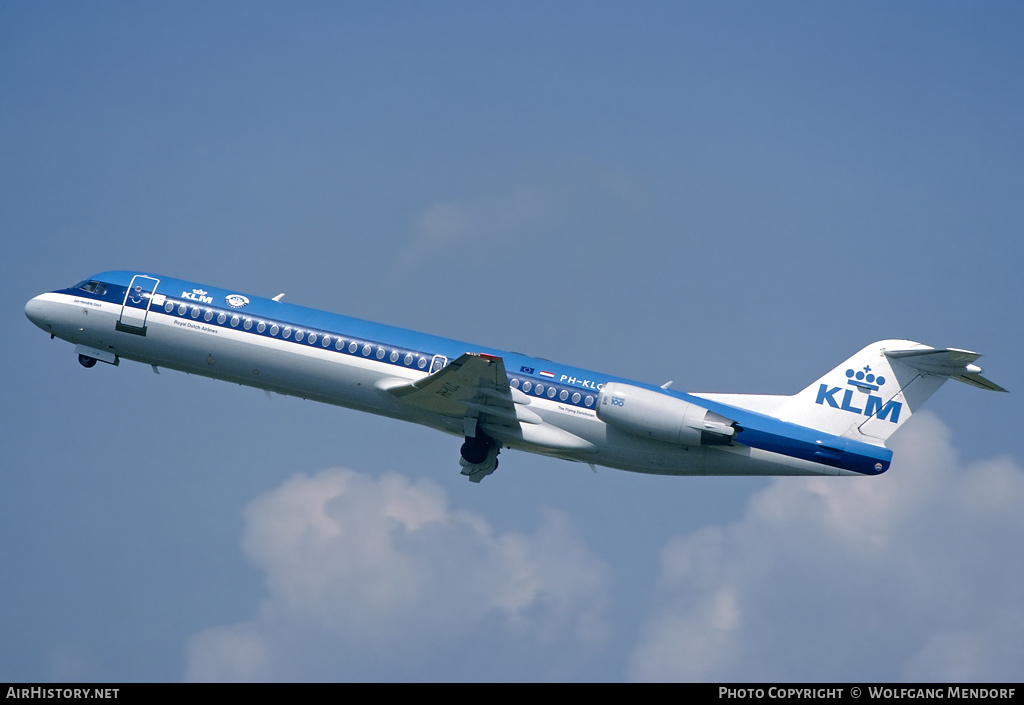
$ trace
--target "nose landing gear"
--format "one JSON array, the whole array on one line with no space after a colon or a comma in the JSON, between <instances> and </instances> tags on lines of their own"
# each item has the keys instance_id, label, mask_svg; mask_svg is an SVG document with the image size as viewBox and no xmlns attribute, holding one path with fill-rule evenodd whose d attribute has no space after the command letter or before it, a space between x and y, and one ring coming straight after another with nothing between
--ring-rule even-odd
<instances>
[{"instance_id":1,"label":"nose landing gear","mask_svg":"<svg viewBox=\"0 0 1024 705\"><path fill-rule=\"evenodd\" d=\"M119 364L119 356L111 349L94 348L84 344L78 344L75 351L78 355L78 361L83 367L92 368L98 362L102 362L116 366Z\"/></svg>"}]
</instances>

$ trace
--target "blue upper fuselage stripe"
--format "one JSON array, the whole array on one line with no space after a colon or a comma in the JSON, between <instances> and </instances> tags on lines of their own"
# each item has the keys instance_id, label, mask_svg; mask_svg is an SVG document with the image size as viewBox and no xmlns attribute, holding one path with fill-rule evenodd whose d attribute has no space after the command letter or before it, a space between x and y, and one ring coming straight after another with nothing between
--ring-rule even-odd
<instances>
[{"instance_id":1,"label":"blue upper fuselage stripe","mask_svg":"<svg viewBox=\"0 0 1024 705\"><path fill-rule=\"evenodd\" d=\"M430 356L443 355L450 361L467 352L491 354L503 359L509 378L529 379L557 389L585 394L589 391L596 395L597 387L605 377L585 370L558 365L554 367L549 361L484 346L476 345L364 320L246 294L250 302L242 308L229 307L225 298L238 292L152 274L146 275L160 280L155 293L164 295L176 303L184 303L227 313L316 332L367 342L371 344L406 350ZM138 273L118 271L99 274L92 278L108 284L108 294L101 298L120 304L127 286ZM182 297L196 290L202 290L212 303ZM572 385L560 382L561 375L576 378L580 384ZM556 370L555 379L540 377L540 370ZM533 367L537 372L532 375L525 375L518 372L522 367ZM120 299L109 293L116 287L120 291ZM67 293L90 295L78 290L67 290ZM583 399L576 406L587 408ZM245 332L256 333L255 328Z\"/></svg>"},{"instance_id":2,"label":"blue upper fuselage stripe","mask_svg":"<svg viewBox=\"0 0 1024 705\"><path fill-rule=\"evenodd\" d=\"M107 284L107 292L99 296L76 289L66 289L59 292L121 304L133 277L140 274L159 280L155 293L164 295L177 306L183 304L253 319L303 330L359 342L360 348L354 355L376 360L374 356L361 355L362 343L385 347L428 357L441 354L450 361L467 352L491 354L503 358L509 379L524 379L563 391L595 394L609 381L629 384L687 401L729 418L742 428L736 440L744 445L866 474L878 474L888 468L893 453L887 448L840 437L780 420L763 414L644 383L594 372L520 354L458 341L246 294L249 302L241 308L230 307L225 298L239 292L156 275L125 271L111 271L96 275L93 279ZM153 306L150 311L190 320L190 316L178 316L176 310L167 314L162 307ZM193 300L189 295L201 289L211 302ZM235 329L241 332L270 337L266 331L258 333L254 324L251 330ZM401 358L394 364L387 355L381 362L407 367ZM582 397L574 406L594 408ZM205 325L227 325L201 319ZM540 375L541 371L553 373L553 378ZM292 340L296 344L311 347L308 343ZM572 378L576 384L564 384Z\"/></svg>"}]
</instances>

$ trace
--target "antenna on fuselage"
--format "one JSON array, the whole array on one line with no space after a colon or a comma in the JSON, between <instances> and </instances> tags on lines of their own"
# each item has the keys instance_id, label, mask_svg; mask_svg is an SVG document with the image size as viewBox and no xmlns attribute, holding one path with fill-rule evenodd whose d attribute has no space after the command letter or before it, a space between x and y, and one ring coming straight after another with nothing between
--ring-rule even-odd
<instances>
[{"instance_id":1,"label":"antenna on fuselage","mask_svg":"<svg viewBox=\"0 0 1024 705\"><path fill-rule=\"evenodd\" d=\"M273 297L272 296L272 300L276 302L280 302L286 294L282 292L277 295Z\"/></svg>"}]
</instances>

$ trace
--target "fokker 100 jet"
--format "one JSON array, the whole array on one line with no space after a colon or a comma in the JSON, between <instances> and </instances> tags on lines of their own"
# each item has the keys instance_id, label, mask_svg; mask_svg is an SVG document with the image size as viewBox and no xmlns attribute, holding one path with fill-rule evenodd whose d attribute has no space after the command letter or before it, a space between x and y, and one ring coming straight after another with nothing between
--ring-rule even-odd
<instances>
[{"instance_id":1,"label":"fokker 100 jet","mask_svg":"<svg viewBox=\"0 0 1024 705\"><path fill-rule=\"evenodd\" d=\"M280 295L267 299L147 273L114 271L99 274L74 286L39 295L25 305L26 316L41 329L72 344L85 368L100 362L116 365L123 359L219 379L422 424L462 438L460 472L476 483L497 469L500 448L524 450L573 461L644 473L672 475L877 475L889 469L892 453L884 443L949 377L986 390L1006 391L980 375L976 353L958 349L938 349L906 340L884 340L868 346L794 396L686 393L534 358L283 303Z\"/></svg>"}]
</instances>

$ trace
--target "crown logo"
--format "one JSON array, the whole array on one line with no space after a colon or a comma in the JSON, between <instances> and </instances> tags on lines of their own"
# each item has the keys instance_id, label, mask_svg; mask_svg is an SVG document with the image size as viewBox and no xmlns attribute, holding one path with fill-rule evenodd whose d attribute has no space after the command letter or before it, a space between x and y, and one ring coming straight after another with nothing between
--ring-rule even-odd
<instances>
[{"instance_id":1,"label":"crown logo","mask_svg":"<svg viewBox=\"0 0 1024 705\"><path fill-rule=\"evenodd\" d=\"M845 374L848 379L848 384L859 388L872 390L876 391L885 384L885 378L881 376L875 376L871 371L870 365L866 365L860 370L848 369Z\"/></svg>"}]
</instances>

